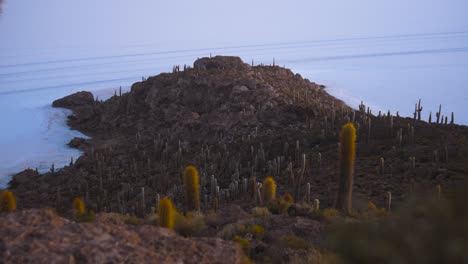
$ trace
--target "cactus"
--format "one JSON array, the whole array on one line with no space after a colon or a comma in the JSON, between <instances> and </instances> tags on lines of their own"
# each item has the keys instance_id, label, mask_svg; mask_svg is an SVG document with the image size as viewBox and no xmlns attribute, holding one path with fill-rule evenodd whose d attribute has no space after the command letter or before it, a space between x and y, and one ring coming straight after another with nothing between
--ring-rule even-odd
<instances>
[{"instance_id":1,"label":"cactus","mask_svg":"<svg viewBox=\"0 0 468 264\"><path fill-rule=\"evenodd\" d=\"M454 123L454 112L452 112L451 115L451 119L450 124L453 125Z\"/></svg>"},{"instance_id":2,"label":"cactus","mask_svg":"<svg viewBox=\"0 0 468 264\"><path fill-rule=\"evenodd\" d=\"M218 211L219 207L219 201L217 196L216 195L213 199L213 209L216 213Z\"/></svg>"},{"instance_id":3,"label":"cactus","mask_svg":"<svg viewBox=\"0 0 468 264\"><path fill-rule=\"evenodd\" d=\"M8 190L4 190L0 195L0 213L3 212L11 212L15 210L16 210L16 201L12 192Z\"/></svg>"},{"instance_id":4,"label":"cactus","mask_svg":"<svg viewBox=\"0 0 468 264\"><path fill-rule=\"evenodd\" d=\"M436 114L436 118L437 118L436 122L438 125L441 120L440 118L441 116L441 105L439 105L439 110Z\"/></svg>"},{"instance_id":5,"label":"cactus","mask_svg":"<svg viewBox=\"0 0 468 264\"><path fill-rule=\"evenodd\" d=\"M355 149L356 131L354 126L351 122L342 127L340 136L341 148L340 170L340 174L338 191L335 206L335 208L342 211L347 214L350 214L352 209L352 196L353 174L354 169Z\"/></svg>"},{"instance_id":6,"label":"cactus","mask_svg":"<svg viewBox=\"0 0 468 264\"><path fill-rule=\"evenodd\" d=\"M372 123L372 119L369 118L368 125L368 129L367 142L371 141L370 140L371 134ZM353 126L353 130L355 131L354 124ZM354 133L355 135L355 132Z\"/></svg>"},{"instance_id":7,"label":"cactus","mask_svg":"<svg viewBox=\"0 0 468 264\"><path fill-rule=\"evenodd\" d=\"M381 157L380 160L380 170L382 177L385 173L385 161L383 157Z\"/></svg>"},{"instance_id":8,"label":"cactus","mask_svg":"<svg viewBox=\"0 0 468 264\"><path fill-rule=\"evenodd\" d=\"M262 190L263 201L266 205L267 204L272 201L276 198L276 184L273 178L272 177L268 177L263 181Z\"/></svg>"},{"instance_id":9,"label":"cactus","mask_svg":"<svg viewBox=\"0 0 468 264\"><path fill-rule=\"evenodd\" d=\"M158 205L159 223L161 227L166 227L164 228L172 229L174 226L174 222L175 210L174 206L172 202L168 197L164 197L159 203Z\"/></svg>"},{"instance_id":10,"label":"cactus","mask_svg":"<svg viewBox=\"0 0 468 264\"><path fill-rule=\"evenodd\" d=\"M256 179L255 177L251 177L249 181L249 183L250 181L249 186L252 196L252 198L255 202L256 198L256 193L257 195L256 188L257 184Z\"/></svg>"},{"instance_id":11,"label":"cactus","mask_svg":"<svg viewBox=\"0 0 468 264\"><path fill-rule=\"evenodd\" d=\"M415 157L413 156L414 157L410 157L409 159L411 163L411 169L415 169Z\"/></svg>"},{"instance_id":12,"label":"cactus","mask_svg":"<svg viewBox=\"0 0 468 264\"><path fill-rule=\"evenodd\" d=\"M314 199L313 204L313 211L318 212L320 209L320 203L318 199Z\"/></svg>"},{"instance_id":13,"label":"cactus","mask_svg":"<svg viewBox=\"0 0 468 264\"><path fill-rule=\"evenodd\" d=\"M392 197L392 193L388 191L386 194L388 195L386 195L387 201L387 212L390 212L391 210Z\"/></svg>"},{"instance_id":14,"label":"cactus","mask_svg":"<svg viewBox=\"0 0 468 264\"><path fill-rule=\"evenodd\" d=\"M293 203L294 202L294 198L293 197L290 193L286 192L283 196L283 200L289 203Z\"/></svg>"},{"instance_id":15,"label":"cactus","mask_svg":"<svg viewBox=\"0 0 468 264\"><path fill-rule=\"evenodd\" d=\"M195 211L200 210L200 205L199 182L199 175L197 170L194 166L190 165L191 166L187 166L184 172L184 185L186 193L186 198L187 202L186 205L188 210L191 211L191 210Z\"/></svg>"},{"instance_id":16,"label":"cactus","mask_svg":"<svg viewBox=\"0 0 468 264\"><path fill-rule=\"evenodd\" d=\"M419 101L417 105L416 110L418 118L418 121L421 121L421 113L423 109L423 107L421 105L421 99L419 99Z\"/></svg>"},{"instance_id":17,"label":"cactus","mask_svg":"<svg viewBox=\"0 0 468 264\"><path fill-rule=\"evenodd\" d=\"M86 211L85 205L82 199L83 198L77 197L75 199L74 197L72 208L74 212L75 215L80 216L84 215Z\"/></svg>"}]
</instances>

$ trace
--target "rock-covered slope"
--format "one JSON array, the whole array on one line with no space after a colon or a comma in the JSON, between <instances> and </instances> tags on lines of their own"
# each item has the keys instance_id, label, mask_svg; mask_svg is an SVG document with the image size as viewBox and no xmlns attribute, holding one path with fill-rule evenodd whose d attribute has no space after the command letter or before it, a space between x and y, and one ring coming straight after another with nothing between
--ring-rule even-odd
<instances>
[{"instance_id":1,"label":"rock-covered slope","mask_svg":"<svg viewBox=\"0 0 468 264\"><path fill-rule=\"evenodd\" d=\"M22 208L51 206L61 211L67 211L74 196L82 196L91 207L98 211L109 211L142 215L151 211L155 204L157 194L170 196L180 205L183 200L181 188L181 170L190 163L200 169L203 207L208 210L218 185L221 204L236 202L237 199L247 197L245 183L252 180L258 181L270 174L278 181L279 193L290 191L298 202L306 198L306 183L310 182L312 198L318 198L323 206L331 205L335 196L338 161L337 153L338 131L345 122L354 122L358 130L358 138L355 185L355 196L383 203L387 191L393 192L395 206L413 187L433 188L442 182L443 186L459 181L467 171L465 155L467 151L467 128L455 125L430 124L386 114L373 115L363 106L357 112L327 93L324 87L278 66L251 66L242 62L238 57L213 57L196 60L193 67L175 67L173 73L164 73L133 84L130 92L123 94L118 93L104 102L88 100L92 94L84 92L56 101L54 105L72 109L75 113L68 118L70 126L91 136L92 140L75 139L70 144L85 151L84 155L73 164L61 170L39 175L30 169L15 176L10 184ZM384 171L379 167L381 157L385 159ZM415 163L410 162L410 157L415 157Z\"/></svg>"}]
</instances>

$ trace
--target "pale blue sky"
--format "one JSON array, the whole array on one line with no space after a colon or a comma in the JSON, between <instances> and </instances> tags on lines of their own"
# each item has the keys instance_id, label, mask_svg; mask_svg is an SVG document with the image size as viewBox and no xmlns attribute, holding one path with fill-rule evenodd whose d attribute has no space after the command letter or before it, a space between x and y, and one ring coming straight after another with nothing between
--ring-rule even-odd
<instances>
[{"instance_id":1,"label":"pale blue sky","mask_svg":"<svg viewBox=\"0 0 468 264\"><path fill-rule=\"evenodd\" d=\"M230 44L270 43L349 37L361 37L413 33L423 33L464 31L468 30L466 14L468 7L468 1L464 0L352 0L238 0L234 1L208 0L161 1L153 0L29 0L5 0L4 13L0 18L0 53L23 49L44 48L122 46L138 44L162 43L168 45L176 43L187 45L214 46Z\"/></svg>"}]
</instances>

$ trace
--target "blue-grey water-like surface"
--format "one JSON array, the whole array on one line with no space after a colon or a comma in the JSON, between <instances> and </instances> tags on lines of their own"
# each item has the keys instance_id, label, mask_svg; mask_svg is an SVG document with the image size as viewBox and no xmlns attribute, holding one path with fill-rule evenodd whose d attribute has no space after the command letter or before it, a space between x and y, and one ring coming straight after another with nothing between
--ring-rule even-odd
<instances>
[{"instance_id":1,"label":"blue-grey water-like surface","mask_svg":"<svg viewBox=\"0 0 468 264\"><path fill-rule=\"evenodd\" d=\"M430 111L435 112L441 103L444 116L455 112L456 123L468 125L468 113L465 109L468 99L468 32L443 33L370 36L354 38L322 39L297 42L269 43L246 43L242 45L213 46L204 44L185 45L179 44L138 44L97 48L15 49L0 51L0 121L2 125L0 132L0 187L5 186L12 174L29 167L47 171L53 162L57 168L68 164L71 157L76 158L80 155L79 151L67 147L66 143L75 136L85 136L77 131L71 131L66 125L66 117L70 111L50 108L51 101L77 91L86 90L92 91L103 100L121 86L127 89L142 78L170 71L174 64L192 64L197 58L211 55L238 55L246 62L271 64L274 57L277 64L291 69L306 78L325 85L330 93L356 108L361 100L373 108L374 112L390 110L408 116L412 115L415 103L421 98L424 106L423 116L426 120Z\"/></svg>"}]
</instances>

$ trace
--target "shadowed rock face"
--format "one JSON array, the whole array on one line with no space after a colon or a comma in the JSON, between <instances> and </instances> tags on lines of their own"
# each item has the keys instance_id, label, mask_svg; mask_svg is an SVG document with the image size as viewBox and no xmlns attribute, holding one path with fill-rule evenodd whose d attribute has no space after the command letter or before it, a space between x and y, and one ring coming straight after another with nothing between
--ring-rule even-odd
<instances>
[{"instance_id":1,"label":"shadowed rock face","mask_svg":"<svg viewBox=\"0 0 468 264\"><path fill-rule=\"evenodd\" d=\"M77 223L58 216L51 209L33 209L0 216L0 262L5 263L198 263L242 263L243 254L241 249L231 242L213 238L189 239L178 236L173 231L163 228L148 225L138 226L132 226L124 224L117 214L97 214L95 223Z\"/></svg>"}]
</instances>

